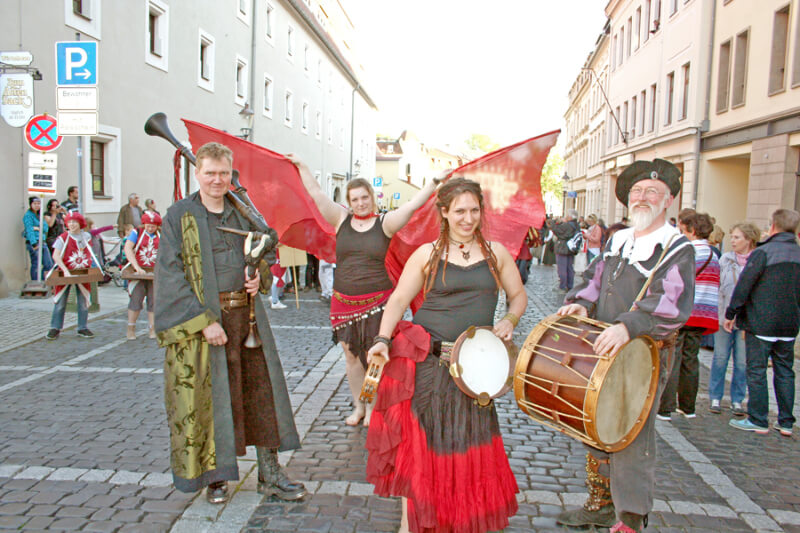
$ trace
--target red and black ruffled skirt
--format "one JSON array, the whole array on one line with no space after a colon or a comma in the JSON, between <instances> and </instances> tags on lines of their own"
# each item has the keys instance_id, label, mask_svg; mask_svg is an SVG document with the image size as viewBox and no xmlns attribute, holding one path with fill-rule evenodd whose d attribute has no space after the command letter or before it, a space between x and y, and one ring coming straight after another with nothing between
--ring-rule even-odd
<instances>
[{"instance_id":1,"label":"red and black ruffled skirt","mask_svg":"<svg viewBox=\"0 0 800 533\"><path fill-rule=\"evenodd\" d=\"M393 289L352 296L335 291L331 300L330 316L332 327L332 339L334 343L343 342L347 344L351 353L357 356L361 362L364 369L368 368L366 356L374 338L378 333L385 305Z\"/></svg>"},{"instance_id":2,"label":"red and black ruffled skirt","mask_svg":"<svg viewBox=\"0 0 800 533\"><path fill-rule=\"evenodd\" d=\"M458 389L449 374L448 367L430 352L430 336L423 327L402 321L398 325L387 365L384 369L370 423L366 446L368 451L367 480L375 485L375 493L381 496L401 496L407 498L410 530L416 533L478 533L504 529L518 508L516 495L519 491L505 452L494 404L482 408Z\"/></svg>"}]
</instances>

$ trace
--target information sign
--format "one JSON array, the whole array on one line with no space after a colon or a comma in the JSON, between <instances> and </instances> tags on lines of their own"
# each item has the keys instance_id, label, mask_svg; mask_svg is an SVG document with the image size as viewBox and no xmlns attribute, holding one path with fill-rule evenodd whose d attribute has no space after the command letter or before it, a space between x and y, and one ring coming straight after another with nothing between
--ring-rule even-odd
<instances>
[{"instance_id":1,"label":"information sign","mask_svg":"<svg viewBox=\"0 0 800 533\"><path fill-rule=\"evenodd\" d=\"M28 194L35 194L56 196L56 187L57 169L29 168Z\"/></svg>"}]
</instances>

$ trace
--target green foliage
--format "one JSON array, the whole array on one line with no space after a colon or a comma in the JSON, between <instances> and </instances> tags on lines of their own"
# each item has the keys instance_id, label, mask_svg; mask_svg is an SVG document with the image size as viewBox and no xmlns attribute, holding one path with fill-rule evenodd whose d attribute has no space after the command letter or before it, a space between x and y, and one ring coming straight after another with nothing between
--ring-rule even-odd
<instances>
[{"instance_id":1,"label":"green foliage","mask_svg":"<svg viewBox=\"0 0 800 533\"><path fill-rule=\"evenodd\" d=\"M465 140L465 144L471 149L485 153L491 152L500 148L500 145L493 141L488 135L484 134L473 133Z\"/></svg>"},{"instance_id":2,"label":"green foliage","mask_svg":"<svg viewBox=\"0 0 800 533\"><path fill-rule=\"evenodd\" d=\"M542 170L541 181L541 189L543 197L548 192L552 193L558 198L562 197L563 189L562 177L564 172L564 158L554 149L549 152L548 158Z\"/></svg>"}]
</instances>

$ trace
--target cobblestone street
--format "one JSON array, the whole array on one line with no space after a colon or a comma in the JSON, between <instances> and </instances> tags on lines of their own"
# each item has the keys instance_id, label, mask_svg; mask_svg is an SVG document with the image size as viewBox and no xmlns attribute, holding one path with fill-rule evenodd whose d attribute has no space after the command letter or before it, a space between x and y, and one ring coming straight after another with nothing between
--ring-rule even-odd
<instances>
[{"instance_id":1,"label":"cobblestone street","mask_svg":"<svg viewBox=\"0 0 800 533\"><path fill-rule=\"evenodd\" d=\"M146 334L144 321L136 341L124 340L125 318L121 309L91 321L95 339L79 339L70 331L57 342L39 340L0 352L0 425L0 528L102 531L167 531L201 533L207 531L379 532L396 531L400 517L399 500L376 497L365 480L365 428L345 426L344 418L351 408L342 352L331 344L326 307L313 291L301 293L299 311L287 294L287 309L268 311L280 350L303 448L280 456L290 475L305 482L311 494L299 503L287 504L264 499L256 493L255 450L240 460L241 478L228 505L210 506L202 494L184 494L173 490L168 460L168 436L163 405L163 352ZM710 352L703 352L697 418L658 422L657 502L647 531L800 531L800 451L796 435L788 439L773 431L765 437L729 428L730 411L717 416L708 412L707 384ZM567 506L581 504L585 498L583 446L579 442L527 419L510 393L497 402L503 436L520 489L520 511L505 531L568 531L555 525L555 516ZM536 323L553 312L564 295L556 290L555 268L533 266L528 284L529 308L520 321L515 342L520 345ZM1 329L47 328L3 313Z\"/></svg>"}]
</instances>

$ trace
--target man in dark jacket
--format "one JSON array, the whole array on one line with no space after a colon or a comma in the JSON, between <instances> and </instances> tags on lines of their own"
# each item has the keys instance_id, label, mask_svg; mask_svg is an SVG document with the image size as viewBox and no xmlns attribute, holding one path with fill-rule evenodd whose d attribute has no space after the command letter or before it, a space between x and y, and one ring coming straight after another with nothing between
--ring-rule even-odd
<instances>
[{"instance_id":1,"label":"man in dark jacket","mask_svg":"<svg viewBox=\"0 0 800 533\"><path fill-rule=\"evenodd\" d=\"M738 429L764 434L768 433L768 391L766 370L769 357L773 362L775 392L779 411L777 421L773 427L784 436L791 436L795 418L792 413L795 393L795 375L792 368L794 342L800 328L800 247L795 240L800 218L800 213L787 209L778 209L772 216L769 237L752 252L735 288L725 315L724 329L730 333L735 326L745 331L747 380L749 395L747 419L732 419L729 424Z\"/></svg>"},{"instance_id":2,"label":"man in dark jacket","mask_svg":"<svg viewBox=\"0 0 800 533\"><path fill-rule=\"evenodd\" d=\"M573 289L574 279L574 259L576 252L570 251L568 245L568 241L577 233L581 231L577 221L578 214L575 209L568 210L564 222L552 224L552 230L557 239L555 246L555 250L558 274L559 278L559 289L566 291Z\"/></svg>"}]
</instances>

